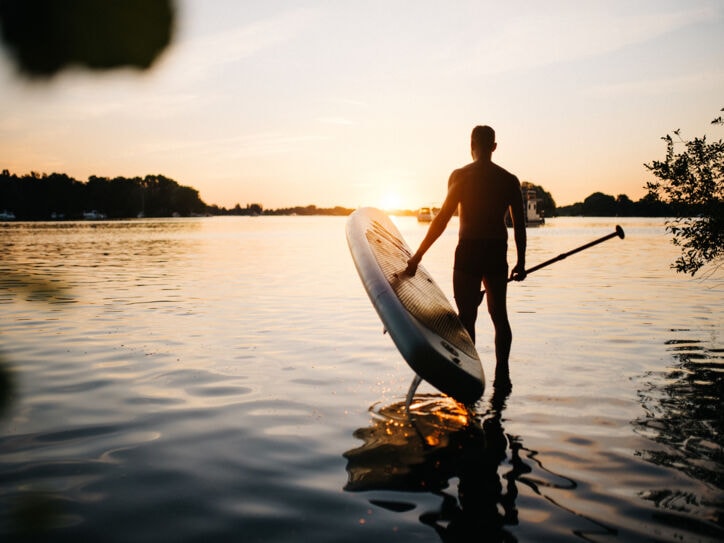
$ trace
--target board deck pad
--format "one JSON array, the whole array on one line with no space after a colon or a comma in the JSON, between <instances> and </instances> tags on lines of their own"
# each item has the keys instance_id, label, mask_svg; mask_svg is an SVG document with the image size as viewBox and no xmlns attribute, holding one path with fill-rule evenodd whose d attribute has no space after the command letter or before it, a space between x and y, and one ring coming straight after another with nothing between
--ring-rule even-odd
<instances>
[{"instance_id":1,"label":"board deck pad","mask_svg":"<svg viewBox=\"0 0 724 543\"><path fill-rule=\"evenodd\" d=\"M400 277L401 271L406 269L408 260L412 255L404 241L385 228L378 221L372 221L372 227L367 230L366 235L378 263L393 289L406 309L425 326L445 340L452 346L473 357L478 356L468 334L461 325L457 314L452 308L447 298L424 268L420 266L414 277Z\"/></svg>"},{"instance_id":2,"label":"board deck pad","mask_svg":"<svg viewBox=\"0 0 724 543\"><path fill-rule=\"evenodd\" d=\"M352 256L368 295L399 351L416 374L443 392L464 403L473 403L482 396L484 381L482 366L473 342L445 295L423 266L419 266L414 277L405 272L411 251L394 224L386 214L374 208L360 208L349 217L347 227L347 238Z\"/></svg>"}]
</instances>

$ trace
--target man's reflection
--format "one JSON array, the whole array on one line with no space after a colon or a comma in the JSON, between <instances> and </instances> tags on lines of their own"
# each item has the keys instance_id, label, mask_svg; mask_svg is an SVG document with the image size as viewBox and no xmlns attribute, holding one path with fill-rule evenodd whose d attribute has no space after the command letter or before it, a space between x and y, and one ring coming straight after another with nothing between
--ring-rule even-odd
<instances>
[{"instance_id":1,"label":"man's reflection","mask_svg":"<svg viewBox=\"0 0 724 543\"><path fill-rule=\"evenodd\" d=\"M515 501L517 494L516 482L519 475L531 470L519 457L520 443L506 437L502 425L502 415L511 387L508 375L496 375L493 393L488 410L482 414L475 413L450 398L440 395L420 395L415 397L408 411L403 401L384 407L372 406L373 420L371 426L359 429L353 434L364 442L362 446L346 452L348 479L345 491L389 490L408 492L429 492L443 497L439 510L424 512L420 517L421 522L434 528L443 541L458 541L484 534L492 541L517 541L504 527L517 524L518 516ZM409 510L415 505L393 502L372 500L374 504L398 511ZM513 469L504 475L505 485L498 474L498 466L506 459L509 444ZM453 478L458 478L457 497L448 487Z\"/></svg>"}]
</instances>

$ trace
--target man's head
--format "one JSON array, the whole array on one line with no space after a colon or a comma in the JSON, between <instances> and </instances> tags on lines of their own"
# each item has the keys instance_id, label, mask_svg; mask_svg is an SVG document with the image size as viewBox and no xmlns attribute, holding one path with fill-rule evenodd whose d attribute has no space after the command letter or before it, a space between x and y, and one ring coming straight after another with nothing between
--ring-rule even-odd
<instances>
[{"instance_id":1,"label":"man's head","mask_svg":"<svg viewBox=\"0 0 724 543\"><path fill-rule=\"evenodd\" d=\"M495 138L495 132L491 127L486 125L484 126L478 125L473 130L471 134L471 150L474 156L490 155L494 151L497 145Z\"/></svg>"}]
</instances>

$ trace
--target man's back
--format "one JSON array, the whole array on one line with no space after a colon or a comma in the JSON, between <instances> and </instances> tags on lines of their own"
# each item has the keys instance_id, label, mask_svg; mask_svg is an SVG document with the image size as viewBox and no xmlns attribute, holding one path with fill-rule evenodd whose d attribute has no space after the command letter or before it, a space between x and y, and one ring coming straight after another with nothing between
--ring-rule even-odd
<instances>
[{"instance_id":1,"label":"man's back","mask_svg":"<svg viewBox=\"0 0 724 543\"><path fill-rule=\"evenodd\" d=\"M508 235L505 223L505 215L511 205L518 199L522 199L520 184L516 176L490 161L479 160L453 172L450 179L450 185L456 185L455 190L458 194L460 204L459 209L460 220L459 235L460 239L507 239Z\"/></svg>"}]
</instances>

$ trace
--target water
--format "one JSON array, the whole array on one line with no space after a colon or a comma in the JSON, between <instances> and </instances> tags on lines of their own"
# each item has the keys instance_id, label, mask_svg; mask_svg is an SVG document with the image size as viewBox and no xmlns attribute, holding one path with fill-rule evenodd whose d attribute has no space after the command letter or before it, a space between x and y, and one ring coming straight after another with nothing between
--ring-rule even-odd
<instances>
[{"instance_id":1,"label":"water","mask_svg":"<svg viewBox=\"0 0 724 543\"><path fill-rule=\"evenodd\" d=\"M509 304L514 335L510 394L489 387L475 409L468 412L423 383L407 416L402 405L413 375L385 334L357 276L344 240L344 217L244 217L76 223L0 223L0 535L4 540L205 541L719 541L724 539L723 350L724 280L719 272L700 280L678 275L668 268L677 254L659 220L620 219L627 239L615 239L545 268L510 286ZM529 232L529 266L612 232L617 219L559 218ZM452 225L422 261L449 297L456 224ZM492 334L485 314L478 321L478 347L488 378L494 373ZM410 218L395 219L410 245L416 246L427 228Z\"/></svg>"}]
</instances>

